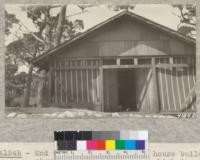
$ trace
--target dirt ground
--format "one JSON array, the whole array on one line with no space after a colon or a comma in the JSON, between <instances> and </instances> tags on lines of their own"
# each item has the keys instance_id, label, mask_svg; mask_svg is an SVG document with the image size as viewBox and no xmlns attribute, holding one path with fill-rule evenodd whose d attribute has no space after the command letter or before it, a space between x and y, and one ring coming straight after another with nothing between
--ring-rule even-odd
<instances>
[{"instance_id":1,"label":"dirt ground","mask_svg":"<svg viewBox=\"0 0 200 160\"><path fill-rule=\"evenodd\" d=\"M2 129L0 139L1 142L46 142L53 141L53 132L59 130L149 130L149 138L150 142L154 142L158 143L163 142L167 143L168 142L181 143L185 142L192 143L200 143L200 119L180 119L173 117L162 117L158 118L137 116L130 117L122 116L119 117L115 115L111 118L107 117L101 118L73 118L69 119L63 118L59 119L39 118L30 118L26 119L16 118L11 118L1 119L0 128Z\"/></svg>"}]
</instances>

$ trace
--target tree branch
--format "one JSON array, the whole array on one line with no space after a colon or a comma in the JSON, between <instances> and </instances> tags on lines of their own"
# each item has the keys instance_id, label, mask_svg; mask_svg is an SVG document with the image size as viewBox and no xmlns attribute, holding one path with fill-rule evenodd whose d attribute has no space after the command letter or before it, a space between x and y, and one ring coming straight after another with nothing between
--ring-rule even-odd
<instances>
[{"instance_id":1,"label":"tree branch","mask_svg":"<svg viewBox=\"0 0 200 160\"><path fill-rule=\"evenodd\" d=\"M19 23L22 23L18 25L23 25L21 26L26 27L24 28L28 30L27 31L31 32L30 33L35 39L44 44L46 44L46 42L37 36L29 30L28 27L27 27L21 22Z\"/></svg>"}]
</instances>

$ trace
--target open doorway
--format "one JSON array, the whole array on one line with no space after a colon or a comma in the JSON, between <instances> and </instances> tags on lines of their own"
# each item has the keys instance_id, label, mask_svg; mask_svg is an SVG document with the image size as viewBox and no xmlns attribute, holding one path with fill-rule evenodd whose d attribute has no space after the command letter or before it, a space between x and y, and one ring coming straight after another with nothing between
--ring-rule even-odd
<instances>
[{"instance_id":1,"label":"open doorway","mask_svg":"<svg viewBox=\"0 0 200 160\"><path fill-rule=\"evenodd\" d=\"M128 69L122 69L118 71L118 97L119 101L118 102L120 109L120 111L137 111L137 106L136 97L137 93L136 90L136 86L134 85L137 85L136 80L136 76L134 70L132 69L126 70Z\"/></svg>"},{"instance_id":2,"label":"open doorway","mask_svg":"<svg viewBox=\"0 0 200 160\"><path fill-rule=\"evenodd\" d=\"M125 111L140 112L146 111L149 107L150 103L150 93L151 72L149 68L139 68L129 69L125 68L127 69L108 69L104 70L103 75L104 73L104 89L103 87L104 95L104 111L109 112L127 112Z\"/></svg>"}]
</instances>

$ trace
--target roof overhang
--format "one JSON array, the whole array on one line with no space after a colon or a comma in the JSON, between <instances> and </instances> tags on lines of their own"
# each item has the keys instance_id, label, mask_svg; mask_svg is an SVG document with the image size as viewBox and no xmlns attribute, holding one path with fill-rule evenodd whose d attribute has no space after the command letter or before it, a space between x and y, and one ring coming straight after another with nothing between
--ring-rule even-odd
<instances>
[{"instance_id":1,"label":"roof overhang","mask_svg":"<svg viewBox=\"0 0 200 160\"><path fill-rule=\"evenodd\" d=\"M37 57L32 60L32 64L41 68L43 68L45 69L50 58L52 56L58 53L58 51L65 47L67 47L71 45L77 41L82 39L86 37L88 35L101 28L107 24L112 22L121 17L126 15L145 24L150 26L155 29L159 30L168 34L169 35L179 39L185 42L195 46L196 45L196 41L194 38L188 37L176 31L165 26L159 24L141 16L140 16L128 11L123 11L125 12L122 12L95 26L91 28L77 36L59 45L48 51Z\"/></svg>"}]
</instances>

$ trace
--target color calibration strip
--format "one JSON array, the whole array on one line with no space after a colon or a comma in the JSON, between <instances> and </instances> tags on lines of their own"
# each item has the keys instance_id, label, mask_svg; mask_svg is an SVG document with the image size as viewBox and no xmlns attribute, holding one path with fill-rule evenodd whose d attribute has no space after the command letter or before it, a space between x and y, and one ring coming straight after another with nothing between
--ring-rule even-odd
<instances>
[{"instance_id":1,"label":"color calibration strip","mask_svg":"<svg viewBox=\"0 0 200 160\"><path fill-rule=\"evenodd\" d=\"M106 150L110 151L115 150L144 150L147 148L146 146L148 138L148 132L146 131L78 131L63 131L61 132L55 132L54 135L54 139L56 142L56 150L78 150L82 151L95 150Z\"/></svg>"},{"instance_id":2,"label":"color calibration strip","mask_svg":"<svg viewBox=\"0 0 200 160\"><path fill-rule=\"evenodd\" d=\"M86 150L84 151L89 150L145 150L145 140L89 140L87 141L57 141L57 149L60 150Z\"/></svg>"}]
</instances>

